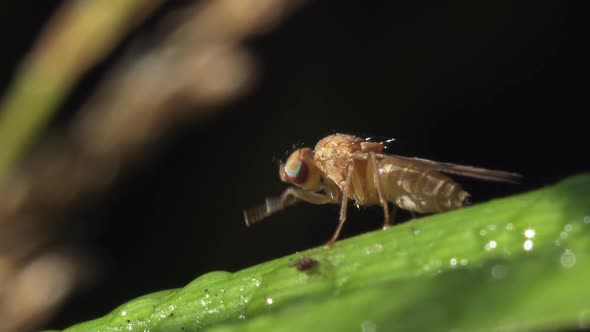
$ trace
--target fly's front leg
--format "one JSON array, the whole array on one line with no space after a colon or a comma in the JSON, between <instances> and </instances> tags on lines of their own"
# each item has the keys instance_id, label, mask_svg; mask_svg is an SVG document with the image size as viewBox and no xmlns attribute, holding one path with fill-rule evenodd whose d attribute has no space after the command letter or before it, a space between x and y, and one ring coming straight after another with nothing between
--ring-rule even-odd
<instances>
[{"instance_id":1,"label":"fly's front leg","mask_svg":"<svg viewBox=\"0 0 590 332\"><path fill-rule=\"evenodd\" d=\"M294 204L298 201L305 201L309 203L320 205L321 204L337 203L338 201L334 197L291 187L285 190L281 196L277 198L267 198L265 204L254 208L248 209L244 211L244 218L247 226L256 223L277 212L284 210L285 208Z\"/></svg>"},{"instance_id":2,"label":"fly's front leg","mask_svg":"<svg viewBox=\"0 0 590 332\"><path fill-rule=\"evenodd\" d=\"M353 163L349 167L343 192L342 193L341 206L339 219L339 223L335 232L332 237L328 242L324 244L324 248L330 248L338 238L343 225L347 217L348 197L346 193L349 189L351 182L353 171Z\"/></svg>"},{"instance_id":3,"label":"fly's front leg","mask_svg":"<svg viewBox=\"0 0 590 332\"><path fill-rule=\"evenodd\" d=\"M290 187L283 192L280 197L282 204L288 206L292 199L297 199L313 204L319 205L333 203L337 203L337 200L328 195L318 193Z\"/></svg>"}]
</instances>

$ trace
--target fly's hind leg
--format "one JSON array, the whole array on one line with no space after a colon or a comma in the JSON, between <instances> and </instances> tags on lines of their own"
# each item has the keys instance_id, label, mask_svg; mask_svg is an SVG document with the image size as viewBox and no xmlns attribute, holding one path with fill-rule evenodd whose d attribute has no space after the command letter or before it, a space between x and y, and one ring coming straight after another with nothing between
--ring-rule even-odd
<instances>
[{"instance_id":1,"label":"fly's hind leg","mask_svg":"<svg viewBox=\"0 0 590 332\"><path fill-rule=\"evenodd\" d=\"M374 151L370 151L366 153L361 153L353 154L352 157L356 159L362 159L364 160L369 159L372 165L373 171L373 177L374 185L377 191L379 198L381 206L382 205L384 216L384 222L383 229L386 229L391 226L389 210L388 202L386 200L383 188L379 174L379 171L376 157ZM395 213L395 209L393 212Z\"/></svg>"},{"instance_id":2,"label":"fly's hind leg","mask_svg":"<svg viewBox=\"0 0 590 332\"><path fill-rule=\"evenodd\" d=\"M394 225L393 224L395 223L395 219L398 207L395 203L393 203L390 215L390 224Z\"/></svg>"},{"instance_id":3,"label":"fly's hind leg","mask_svg":"<svg viewBox=\"0 0 590 332\"><path fill-rule=\"evenodd\" d=\"M377 190L379 196L380 204L382 205L384 213L384 222L383 229L386 229L391 226L390 221L389 208L388 203L385 197L379 174L378 164L374 153L369 151L369 157L373 167L374 184Z\"/></svg>"},{"instance_id":4,"label":"fly's hind leg","mask_svg":"<svg viewBox=\"0 0 590 332\"><path fill-rule=\"evenodd\" d=\"M346 219L347 215L348 201L348 197L346 193L351 185L351 181L353 172L353 163L349 167L347 176L346 178L345 187L342 193L341 202L341 206L339 219L339 223L337 227L335 232L329 241L324 244L324 248L330 248L338 238L343 225Z\"/></svg>"}]
</instances>

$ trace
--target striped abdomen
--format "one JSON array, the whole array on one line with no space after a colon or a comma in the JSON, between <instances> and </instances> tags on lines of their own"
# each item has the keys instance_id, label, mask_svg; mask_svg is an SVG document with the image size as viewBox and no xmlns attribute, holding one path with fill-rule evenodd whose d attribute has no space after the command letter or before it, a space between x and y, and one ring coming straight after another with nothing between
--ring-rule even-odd
<instances>
[{"instance_id":1,"label":"striped abdomen","mask_svg":"<svg viewBox=\"0 0 590 332\"><path fill-rule=\"evenodd\" d=\"M461 188L461 186L450 178L433 169L403 161L397 160L391 160L386 158L378 162L382 187L387 200L395 204L404 209L421 213L429 213L445 211L463 207L466 203L469 194Z\"/></svg>"}]
</instances>

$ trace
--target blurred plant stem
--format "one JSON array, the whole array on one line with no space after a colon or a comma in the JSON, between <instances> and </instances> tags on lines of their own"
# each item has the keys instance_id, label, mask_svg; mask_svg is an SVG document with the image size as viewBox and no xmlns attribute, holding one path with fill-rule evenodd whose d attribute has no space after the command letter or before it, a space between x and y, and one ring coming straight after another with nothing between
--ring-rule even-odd
<instances>
[{"instance_id":1,"label":"blurred plant stem","mask_svg":"<svg viewBox=\"0 0 590 332\"><path fill-rule=\"evenodd\" d=\"M26 152L28 147L84 73L107 55L128 33L130 29L138 24L161 4L161 0L82 1L75 0L64 1L61 7L43 31L30 53L23 61L8 92L0 107L0 180L5 177Z\"/></svg>"},{"instance_id":2,"label":"blurred plant stem","mask_svg":"<svg viewBox=\"0 0 590 332\"><path fill-rule=\"evenodd\" d=\"M24 60L0 109L0 332L30 330L43 323L56 310L75 287L89 278L93 267L88 257L77 257L67 250L61 250L57 237L63 230L58 220L71 208L108 187L125 164L141 155L146 148L160 137L188 120L200 119L252 88L256 72L253 57L241 44L245 39L267 31L300 5L302 0L220 0L198 1L187 5L163 22L163 37L149 49L136 50L122 59L106 74L104 79L62 132L52 134L31 153L27 151L58 107L68 95L85 72L103 58L131 29L157 8L162 0L132 0L90 1L73 0L65 2L44 30L31 52Z\"/></svg>"}]
</instances>

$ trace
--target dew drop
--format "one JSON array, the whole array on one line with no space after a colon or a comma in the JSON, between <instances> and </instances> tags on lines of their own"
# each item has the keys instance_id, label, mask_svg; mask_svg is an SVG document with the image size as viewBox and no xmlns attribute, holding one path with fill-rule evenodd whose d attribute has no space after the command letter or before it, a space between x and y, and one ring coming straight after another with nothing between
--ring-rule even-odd
<instances>
[{"instance_id":1,"label":"dew drop","mask_svg":"<svg viewBox=\"0 0 590 332\"><path fill-rule=\"evenodd\" d=\"M533 241L529 239L528 239L524 242L523 247L525 251L529 251L533 249Z\"/></svg>"},{"instance_id":2,"label":"dew drop","mask_svg":"<svg viewBox=\"0 0 590 332\"><path fill-rule=\"evenodd\" d=\"M485 250L488 251L495 249L497 246L497 245L496 241L492 240L485 245Z\"/></svg>"},{"instance_id":3,"label":"dew drop","mask_svg":"<svg viewBox=\"0 0 590 332\"><path fill-rule=\"evenodd\" d=\"M496 228L496 226L492 224L493 225L488 225L488 229L492 231L494 231Z\"/></svg>"},{"instance_id":4,"label":"dew drop","mask_svg":"<svg viewBox=\"0 0 590 332\"><path fill-rule=\"evenodd\" d=\"M419 229L415 229L414 232L414 234L415 236L419 236L421 232L420 231Z\"/></svg>"},{"instance_id":5,"label":"dew drop","mask_svg":"<svg viewBox=\"0 0 590 332\"><path fill-rule=\"evenodd\" d=\"M481 236L485 236L487 233L488 232L484 229L483 229L479 231L480 235Z\"/></svg>"},{"instance_id":6,"label":"dew drop","mask_svg":"<svg viewBox=\"0 0 590 332\"><path fill-rule=\"evenodd\" d=\"M466 266L468 264L468 260L466 259L461 259L461 265Z\"/></svg>"},{"instance_id":7,"label":"dew drop","mask_svg":"<svg viewBox=\"0 0 590 332\"><path fill-rule=\"evenodd\" d=\"M261 283L261 281L260 280L256 278L252 278L252 281L256 287L259 287Z\"/></svg>"},{"instance_id":8,"label":"dew drop","mask_svg":"<svg viewBox=\"0 0 590 332\"><path fill-rule=\"evenodd\" d=\"M571 232L573 228L571 224L566 224L564 229L565 229L566 232Z\"/></svg>"},{"instance_id":9,"label":"dew drop","mask_svg":"<svg viewBox=\"0 0 590 332\"><path fill-rule=\"evenodd\" d=\"M589 224L590 224L590 216L585 216L584 219L584 223Z\"/></svg>"},{"instance_id":10,"label":"dew drop","mask_svg":"<svg viewBox=\"0 0 590 332\"><path fill-rule=\"evenodd\" d=\"M451 258L450 261L450 266L452 267L456 267L457 263L457 259L455 258Z\"/></svg>"},{"instance_id":11,"label":"dew drop","mask_svg":"<svg viewBox=\"0 0 590 332\"><path fill-rule=\"evenodd\" d=\"M561 263L562 266L566 268L570 268L574 266L576 262L576 257L574 253L570 250L566 249L563 254L562 254L560 259Z\"/></svg>"},{"instance_id":12,"label":"dew drop","mask_svg":"<svg viewBox=\"0 0 590 332\"><path fill-rule=\"evenodd\" d=\"M560 234L560 238L563 240L567 239L568 236L567 232L561 232Z\"/></svg>"},{"instance_id":13,"label":"dew drop","mask_svg":"<svg viewBox=\"0 0 590 332\"><path fill-rule=\"evenodd\" d=\"M506 226L506 230L511 231L513 230L513 225L512 223L508 223Z\"/></svg>"},{"instance_id":14,"label":"dew drop","mask_svg":"<svg viewBox=\"0 0 590 332\"><path fill-rule=\"evenodd\" d=\"M269 305L272 305L274 301L273 300L271 297L269 297L266 299L266 303Z\"/></svg>"},{"instance_id":15,"label":"dew drop","mask_svg":"<svg viewBox=\"0 0 590 332\"><path fill-rule=\"evenodd\" d=\"M536 234L535 230L528 228L530 229L526 229L524 233L525 237L529 239L534 238Z\"/></svg>"},{"instance_id":16,"label":"dew drop","mask_svg":"<svg viewBox=\"0 0 590 332\"><path fill-rule=\"evenodd\" d=\"M249 300L246 296L242 295L241 294L240 299L243 303L245 306L249 301Z\"/></svg>"}]
</instances>

